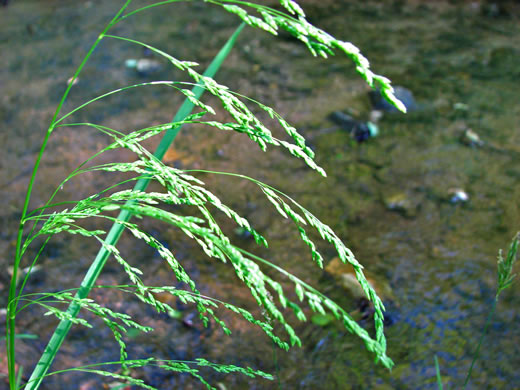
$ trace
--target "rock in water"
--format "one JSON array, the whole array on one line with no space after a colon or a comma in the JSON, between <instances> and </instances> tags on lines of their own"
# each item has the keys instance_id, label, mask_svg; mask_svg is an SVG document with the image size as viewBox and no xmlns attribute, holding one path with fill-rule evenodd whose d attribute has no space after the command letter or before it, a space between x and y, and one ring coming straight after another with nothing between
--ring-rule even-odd
<instances>
[{"instance_id":1,"label":"rock in water","mask_svg":"<svg viewBox=\"0 0 520 390\"><path fill-rule=\"evenodd\" d=\"M342 287L344 291L356 301L357 305L357 309L361 315L361 319L365 320L373 316L374 312L373 304L369 301L357 279L354 271L351 265L343 263L338 257L334 257L325 268L326 272L333 277L337 284ZM398 315L398 306L393 291L388 282L384 278L377 275L372 275L364 269L365 276L369 284L375 291L386 306L388 305L393 308L392 312L385 312L384 317L385 325L390 325L397 321Z\"/></svg>"},{"instance_id":2,"label":"rock in water","mask_svg":"<svg viewBox=\"0 0 520 390\"><path fill-rule=\"evenodd\" d=\"M370 122L366 122L359 121L355 119L351 116L341 111L336 111L329 114L329 119L340 126L344 130L350 133L353 138L359 143L363 142L372 137L377 136L379 131L377 127L374 123Z\"/></svg>"},{"instance_id":3,"label":"rock in water","mask_svg":"<svg viewBox=\"0 0 520 390\"><path fill-rule=\"evenodd\" d=\"M419 202L411 197L405 192L401 192L397 193L384 193L382 199L385 206L388 210L396 212L407 218L412 218L416 217L418 210L419 206Z\"/></svg>"},{"instance_id":4,"label":"rock in water","mask_svg":"<svg viewBox=\"0 0 520 390\"><path fill-rule=\"evenodd\" d=\"M484 143L476 132L469 128L466 128L460 138L460 140L464 145L474 147L480 147L484 145Z\"/></svg>"},{"instance_id":5,"label":"rock in water","mask_svg":"<svg viewBox=\"0 0 520 390\"><path fill-rule=\"evenodd\" d=\"M411 91L406 88L397 85L394 89L394 93L395 97L401 101L405 106L408 112L416 110L417 106L415 100ZM373 90L369 92L370 99L374 109L383 111L388 112L401 112L386 100L381 94L378 90Z\"/></svg>"},{"instance_id":6,"label":"rock in water","mask_svg":"<svg viewBox=\"0 0 520 390\"><path fill-rule=\"evenodd\" d=\"M134 68L140 76L145 76L149 74L154 73L158 71L162 68L162 64L158 61L146 58L142 58L137 60L133 59L129 59L125 61L126 68Z\"/></svg>"},{"instance_id":7,"label":"rock in water","mask_svg":"<svg viewBox=\"0 0 520 390\"><path fill-rule=\"evenodd\" d=\"M453 204L469 202L469 197L467 193L462 189L458 188L453 188L448 190L448 194L450 197L450 202Z\"/></svg>"},{"instance_id":8,"label":"rock in water","mask_svg":"<svg viewBox=\"0 0 520 390\"><path fill-rule=\"evenodd\" d=\"M374 123L370 122L359 122L354 129L352 134L355 140L360 143L365 141L372 137L376 137L379 132L378 127Z\"/></svg>"},{"instance_id":9,"label":"rock in water","mask_svg":"<svg viewBox=\"0 0 520 390\"><path fill-rule=\"evenodd\" d=\"M325 268L325 271L332 276L339 285L354 299L366 298L366 296L356 277L353 267L349 264L343 263L338 257L334 257ZM373 275L365 270L363 271L368 282L383 301L391 300L395 300L393 292L388 282L384 278L377 275Z\"/></svg>"},{"instance_id":10,"label":"rock in water","mask_svg":"<svg viewBox=\"0 0 520 390\"><path fill-rule=\"evenodd\" d=\"M333 122L340 126L343 129L349 132L353 131L353 130L356 126L359 123L353 117L341 111L334 111L329 115L329 119Z\"/></svg>"}]
</instances>

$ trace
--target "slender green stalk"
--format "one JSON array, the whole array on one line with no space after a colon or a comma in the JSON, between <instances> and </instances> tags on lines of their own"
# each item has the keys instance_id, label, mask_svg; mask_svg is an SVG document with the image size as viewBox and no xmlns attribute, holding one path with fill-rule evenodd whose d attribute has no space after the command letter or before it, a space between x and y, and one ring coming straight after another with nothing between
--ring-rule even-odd
<instances>
[{"instance_id":1,"label":"slender green stalk","mask_svg":"<svg viewBox=\"0 0 520 390\"><path fill-rule=\"evenodd\" d=\"M149 82L140 83L133 85L127 86L113 90L98 96L82 104L71 111L64 115L59 119L54 122L54 127L65 119L88 105L111 95L125 91L130 89L144 86L155 85L167 85L169 86L175 84L187 84L185 83L170 81L153 81Z\"/></svg>"},{"instance_id":2,"label":"slender green stalk","mask_svg":"<svg viewBox=\"0 0 520 390\"><path fill-rule=\"evenodd\" d=\"M33 390L38 388L72 325L71 320L62 320L59 324L52 336L44 352L34 370L27 385L27 389ZM76 298L81 299L87 297L94 284L101 272L110 254L110 252L103 246L99 251L97 255L86 274L77 293ZM245 25L243 22L236 30L216 56L204 74L204 76L213 77L216 73L231 50L238 36ZM180 130L182 126L175 126L168 130L165 134L154 154L156 158L161 159ZM105 240L108 245L115 245L123 232L124 226L119 223L114 223ZM181 121L190 114L195 105L186 99L171 122L175 122ZM73 301L68 308L67 312L72 318L76 317L80 310L80 305ZM135 184L134 191L144 191L150 180L149 178L142 178ZM117 218L120 221L125 222L129 220L132 214L130 211L122 210ZM200 86L195 86L192 90L197 99L201 96L205 89Z\"/></svg>"},{"instance_id":3,"label":"slender green stalk","mask_svg":"<svg viewBox=\"0 0 520 390\"><path fill-rule=\"evenodd\" d=\"M53 236L48 236L40 247L35 257L26 273L26 275L19 289L19 291L23 291L23 290L28 279L33 269L33 268L46 245L52 237ZM18 296L17 299L19 298Z\"/></svg>"},{"instance_id":4,"label":"slender green stalk","mask_svg":"<svg viewBox=\"0 0 520 390\"><path fill-rule=\"evenodd\" d=\"M16 380L16 388L19 388L21 385L22 380L23 376L23 366L20 366Z\"/></svg>"},{"instance_id":5,"label":"slender green stalk","mask_svg":"<svg viewBox=\"0 0 520 390\"><path fill-rule=\"evenodd\" d=\"M157 6L169 4L182 1L187 1L185 0L167 0L156 3L137 9L126 14L119 19L118 22L123 20L132 15L139 13L143 11Z\"/></svg>"},{"instance_id":6,"label":"slender green stalk","mask_svg":"<svg viewBox=\"0 0 520 390\"><path fill-rule=\"evenodd\" d=\"M77 69L71 81L68 85L58 105L51 121L51 123L45 135L30 178L26 194L17 236L16 251L15 260L13 266L13 272L10 285L7 309L7 324L6 329L9 384L11 390L16 389L15 360L15 338L16 310L18 302L16 295L16 283L18 275L18 270L21 260L21 252L23 233L25 223L24 219L27 213L32 190L37 172L45 149L49 138L54 128L56 120L75 80L94 51L103 37L117 20L131 2L131 0L127 0L96 40Z\"/></svg>"},{"instance_id":7,"label":"slender green stalk","mask_svg":"<svg viewBox=\"0 0 520 390\"><path fill-rule=\"evenodd\" d=\"M494 314L498 300L498 297L496 297L493 302L491 310L488 314L487 319L474 355L464 383L464 389L466 389L468 383L475 363L479 356L479 352L485 336Z\"/></svg>"},{"instance_id":8,"label":"slender green stalk","mask_svg":"<svg viewBox=\"0 0 520 390\"><path fill-rule=\"evenodd\" d=\"M497 277L498 275L498 284L497 289L491 310L489 313L482 333L465 380L463 389L466 389L476 361L478 359L481 346L495 312L500 293L511 286L516 275L513 274L513 266L516 261L516 257L520 239L520 232L518 232L513 239L505 259L502 256L502 250L499 251L498 260L497 264L498 268Z\"/></svg>"},{"instance_id":9,"label":"slender green stalk","mask_svg":"<svg viewBox=\"0 0 520 390\"><path fill-rule=\"evenodd\" d=\"M435 365L437 382L438 388L439 390L443 390L442 378L441 376L440 369L438 361L437 355L434 355L434 359Z\"/></svg>"}]
</instances>

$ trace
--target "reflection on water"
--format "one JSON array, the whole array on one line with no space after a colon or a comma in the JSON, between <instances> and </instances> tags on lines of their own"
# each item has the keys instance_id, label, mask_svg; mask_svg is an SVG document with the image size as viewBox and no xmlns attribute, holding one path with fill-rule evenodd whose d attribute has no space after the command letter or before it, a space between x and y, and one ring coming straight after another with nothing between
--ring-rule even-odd
<instances>
[{"instance_id":1,"label":"reflection on water","mask_svg":"<svg viewBox=\"0 0 520 390\"><path fill-rule=\"evenodd\" d=\"M366 88L347 59L315 60L296 43L247 30L218 78L220 82L271 105L302 130L309 139L329 177L324 180L275 149L264 155L244 138L193 127L184 130L170 155L171 163L186 168L206 168L250 174L289 193L337 231L369 271L393 289L389 312L396 321L387 329L389 353L397 365L391 373L374 364L359 342L333 323L321 327L310 324L299 325L305 347L274 356L271 343L257 331L225 313L236 337L228 338L214 327L204 330L192 316L195 308L176 303L184 321L157 315L130 298L97 290L93 294L99 301L138 316L143 324L158 327L150 339L135 334L130 351L136 356L155 354L167 358L190 359L202 355L215 361L247 365L280 375L280 387L310 389L436 389L433 356L438 355L445 385L453 389L462 383L494 295L496 255L519 228L520 170L520 112L515 84L519 79L517 60L520 49L518 8L503 5L501 13L482 12L478 4L396 2L391 4L363 3L337 3L334 8L310 6L312 20L335 35L357 44L372 62L373 69L412 91L419 108L408 115L386 114L378 123L379 135L359 144L327 118L333 111L345 111L359 120L369 120L370 105ZM43 134L69 78L90 45L119 2L24 1L0 9L3 26L0 32L1 58L1 123L0 192L5 204L0 211L3 269L13 256L15 235L25 187ZM137 37L180 58L207 63L238 22L216 9L201 13L202 6L181 4L151 11L117 27L117 35ZM251 185L206 176L207 184L252 221L270 242L270 252L259 253L286 267L354 311L354 303L334 278L315 269L303 245L299 245L287 222L280 220ZM520 380L515 346L520 341L517 284L502 296L472 380L473 388L513 388ZM108 40L101 45L75 85L63 113L101 92L145 80L183 78L178 72L163 66L150 76L125 67L125 60L148 55L136 47ZM123 130L168 122L181 99L164 87L131 92L97 103L73 116L75 121L87 120ZM60 128L52 135L31 202L32 209L41 205L64 175L106 143L106 138L89 130ZM173 248L204 292L255 310L254 304L226 267L208 261L173 229L147 222L157 239ZM56 290L76 286L98 246L83 238L58 237L42 256L44 271L27 286L27 291ZM101 325L95 331L74 328L53 369L119 358L108 333ZM33 321L41 313L36 310L20 317L19 329L40 335L39 341L21 341L18 361L28 372L56 324L52 319ZM123 252L150 271L146 283L171 284L171 275L156 254L125 236L120 243ZM60 199L78 199L106 185L113 177L92 175L65 185ZM200 388L187 377L147 370L139 374L151 384L163 388ZM208 377L232 389L276 388L277 384L209 373ZM70 388L91 379L84 375L50 377L47 388ZM103 284L126 282L116 265L109 263L101 278ZM483 143L460 142L470 128ZM469 201L452 202L454 188L466 192ZM246 237L235 237L248 249L255 250ZM0 280L5 297L8 277L6 273ZM120 153L107 158L132 159L130 154ZM89 386L98 389L103 379L94 379Z\"/></svg>"}]
</instances>

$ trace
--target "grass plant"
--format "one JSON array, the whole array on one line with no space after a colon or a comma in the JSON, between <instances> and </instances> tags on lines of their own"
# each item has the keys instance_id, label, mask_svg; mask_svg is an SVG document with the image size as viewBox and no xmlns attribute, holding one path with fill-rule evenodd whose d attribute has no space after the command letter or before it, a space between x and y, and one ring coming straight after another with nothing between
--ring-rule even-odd
<instances>
[{"instance_id":1,"label":"grass plant","mask_svg":"<svg viewBox=\"0 0 520 390\"><path fill-rule=\"evenodd\" d=\"M285 350L302 342L284 313L291 310L300 321L305 321L304 305L319 313L331 313L349 331L362 339L366 347L383 366L391 368L393 363L386 353L386 342L383 330L383 304L363 274L363 267L332 229L286 194L260 181L228 172L186 171L165 165L161 159L183 125L197 123L219 130L245 134L264 151L268 145L281 147L325 177L325 171L314 162L314 154L301 135L272 108L234 92L215 81L214 76L234 44L242 28L246 25L277 35L282 29L304 44L314 56L326 57L335 53L344 54L354 62L359 73L371 87L379 89L384 97L401 110L406 109L394 96L389 80L372 72L366 59L353 44L337 39L309 23L299 5L291 0L281 0L278 8L242 1L206 0L207 6L217 6L241 19L242 23L203 75L196 71L196 62L179 60L157 48L135 39L110 34L113 27L148 9L182 1L166 0L131 9L132 0L126 0L97 38L78 67L60 101L44 136L27 189L18 231L7 309L6 339L10 388L38 389L45 377L74 370L111 377L126 383L149 389L153 387L131 376L132 370L146 366L155 366L163 370L190 374L212 389L201 375L201 368L273 379L271 375L258 370L210 362L201 357L193 361L164 360L153 357L133 359L128 356L124 335L129 328L146 332L153 331L128 315L104 307L88 296L92 288L115 288L153 307L159 312L175 312L172 307L156 299L156 293L168 293L183 302L195 305L204 324L213 321L229 335L230 329L217 314L217 308L225 308L263 330L277 346ZM281 216L292 221L318 267L323 267L324 258L307 232L313 230L334 247L340 259L353 267L359 282L374 307L375 336L373 337L342 308L318 291L289 272L258 256L233 245L213 216L221 212L254 237L257 244L267 247L267 241L249 222L208 190L197 174L202 173L215 175L232 176L253 182ZM120 40L122 44L139 45L165 58L173 66L186 73L193 81L156 81L127 86L101 94L65 114L61 112L72 86L100 42L106 39ZM152 218L174 226L199 245L205 255L228 264L247 287L259 306L263 307L263 317L257 318L245 309L201 294L195 282L185 270L172 251L155 238L137 222L131 222L131 216ZM71 115L93 103L115 94L124 94L128 89L165 85L187 98L171 122L139 129L115 129L93 122L69 123ZM79 287L64 291L27 294L23 290L45 246L57 234L81 235L99 241L100 249ZM43 207L30 211L29 204L33 187L49 138L58 127L67 127L74 131L75 126L89 127L106 135L107 145L71 172L56 188ZM73 325L92 327L91 323L77 315L81 310L93 313L111 330L120 351L120 360L49 372L53 360ZM21 384L15 370L16 316L31 305L38 305L61 321L26 384ZM186 290L171 286L149 286L142 282L143 272L122 256L116 245L124 229L156 250L169 266L176 279L185 284ZM89 172L121 172L134 174L132 178L99 190L78 201L54 202L54 198L67 181ZM115 259L129 279L128 285L100 286L95 283L110 255ZM95 157L120 147L135 153L136 160L94 165ZM203 91L218 99L231 118L230 123L211 120L216 109L201 100ZM286 132L285 138L277 137L252 112L250 105L265 112ZM26 275L19 279L22 261L29 246L40 245ZM111 230L88 230L84 221L98 217L113 224ZM164 136L154 154L141 143L153 136ZM292 283L294 292L288 293L272 275L274 270ZM163 192L146 191L149 181L161 184ZM183 215L172 212L172 205L183 208ZM272 321L277 322L286 335L275 330ZM134 182L133 189L126 188Z\"/></svg>"},{"instance_id":2,"label":"grass plant","mask_svg":"<svg viewBox=\"0 0 520 390\"><path fill-rule=\"evenodd\" d=\"M483 343L485 336L493 318L496 308L498 302L499 296L503 291L511 286L516 275L512 273L514 264L516 262L518 249L520 238L520 231L512 239L506 258L504 259L502 251L500 248L498 255L497 268L497 288L491 309L488 314L483 330L476 348L469 368L464 381L462 388L466 389L469 383L475 364L479 357L480 349ZM443 390L442 378L437 357L435 354L434 359L438 389Z\"/></svg>"},{"instance_id":3,"label":"grass plant","mask_svg":"<svg viewBox=\"0 0 520 390\"><path fill-rule=\"evenodd\" d=\"M478 359L480 350L489 326L494 315L500 294L503 291L511 286L515 277L513 273L513 266L516 261L517 254L520 237L520 231L513 239L510 245L506 258L504 259L502 254L502 250L499 251L497 265L497 277L498 281L497 286L497 290L489 313L478 344L473 357L471 364L464 382L464 389L466 389L470 379L475 363Z\"/></svg>"}]
</instances>

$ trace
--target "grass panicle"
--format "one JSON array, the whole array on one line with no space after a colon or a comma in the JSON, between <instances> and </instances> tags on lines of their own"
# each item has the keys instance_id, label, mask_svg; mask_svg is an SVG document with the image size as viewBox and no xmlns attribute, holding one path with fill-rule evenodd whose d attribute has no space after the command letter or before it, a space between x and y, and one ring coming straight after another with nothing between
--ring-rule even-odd
<instances>
[{"instance_id":1,"label":"grass panicle","mask_svg":"<svg viewBox=\"0 0 520 390\"><path fill-rule=\"evenodd\" d=\"M148 366L192 375L208 388L213 388L202 376L201 369L273 379L271 375L251 369L213 363L201 358L192 362L166 361L152 357L138 360L128 356L125 340L127 329L134 329L145 333L152 330L126 314L117 312L87 297L93 288L116 288L155 308L158 312L175 313L175 309L155 297L160 293L166 293L196 307L204 326L215 321L227 335L233 332L218 315L218 309L227 309L265 332L274 344L285 350L302 342L284 313L289 309L301 321L306 321L305 308L321 314L330 313L350 332L363 340L368 350L386 367L394 365L386 353L386 342L383 330L383 304L364 276L362 266L332 229L283 192L252 178L231 173L207 171L186 171L165 165L161 159L184 124L199 124L210 128L244 134L265 151L268 145L281 147L325 177L325 171L314 162L314 153L300 133L272 108L231 90L213 79L245 24L276 35L283 29L307 46L312 54L324 57L342 52L353 61L357 70L372 88L379 88L383 96L403 112L406 108L395 98L389 80L372 72L366 59L353 44L337 39L309 23L302 8L293 0L280 0L281 10L243 1L204 0L236 15L243 21L204 73L197 72L197 62L180 60L157 48L131 38L108 34L112 28L129 17L154 7L175 3L181 0L167 0L130 10L131 0L127 0L98 37L78 68L58 105L42 143L28 187L18 233L13 276L9 292L6 338L10 386L11 390L21 387L15 373L16 316L34 303L61 321L24 388L36 390L46 376L76 370L109 377L128 384L149 389L154 389L140 379L133 378L129 372ZM216 213L222 214L253 236L258 245L268 247L268 242L247 220L208 189L197 173L224 175L252 181L282 217L291 220L317 266L323 268L324 258L308 232L312 230L333 247L342 261L351 265L362 288L374 306L375 337L370 336L346 311L324 295L286 270L254 254L235 246L218 224ZM188 74L192 82L155 81L125 86L99 95L62 115L61 110L71 86L103 38L141 46L167 59L171 65ZM244 308L201 294L195 283L171 250L143 229L139 221L143 218L150 218L173 226L199 245L204 254L229 265L262 309L262 318L257 318ZM23 294L30 271L19 284L18 275L23 257L30 246L43 240L29 269L34 267L45 245L57 234L81 235L98 241L100 250L78 288L53 293ZM167 87L184 96L185 101L171 122L138 129L116 129L90 122L70 122L72 115L93 103L115 94L122 94L131 89ZM45 205L31 212L28 207L34 181L49 138L57 127L90 128L107 136L107 145L77 167L58 186ZM72 325L93 326L89 316L77 317L81 310L98 318L111 330L120 351L120 361L47 372ZM145 272L123 256L116 245L124 229L154 249L168 265L177 281L182 282L186 290L168 286L149 286L144 283ZM54 199L65 183L80 175L98 172L126 173L134 176L108 186L83 199L54 203ZM119 264L129 283L115 286L97 286L96 282L109 256ZM133 152L136 161L118 161L95 165L96 157L120 147ZM211 119L217 109L202 100L203 91L213 95L233 120L227 123ZM251 105L267 114L276 121L285 135L279 138L252 112ZM511 260L508 256L498 267L503 270L500 285L506 288L512 281L510 266ZM85 222L93 217L113 224L110 230L88 228ZM164 137L153 154L142 143L155 135ZM145 190L150 180L160 185L163 190L153 192ZM284 279L284 283L267 274L266 269L275 271ZM285 330L285 337L275 332L274 321ZM120 369L106 371L102 366ZM132 216L138 217L136 222L129 222Z\"/></svg>"}]
</instances>

